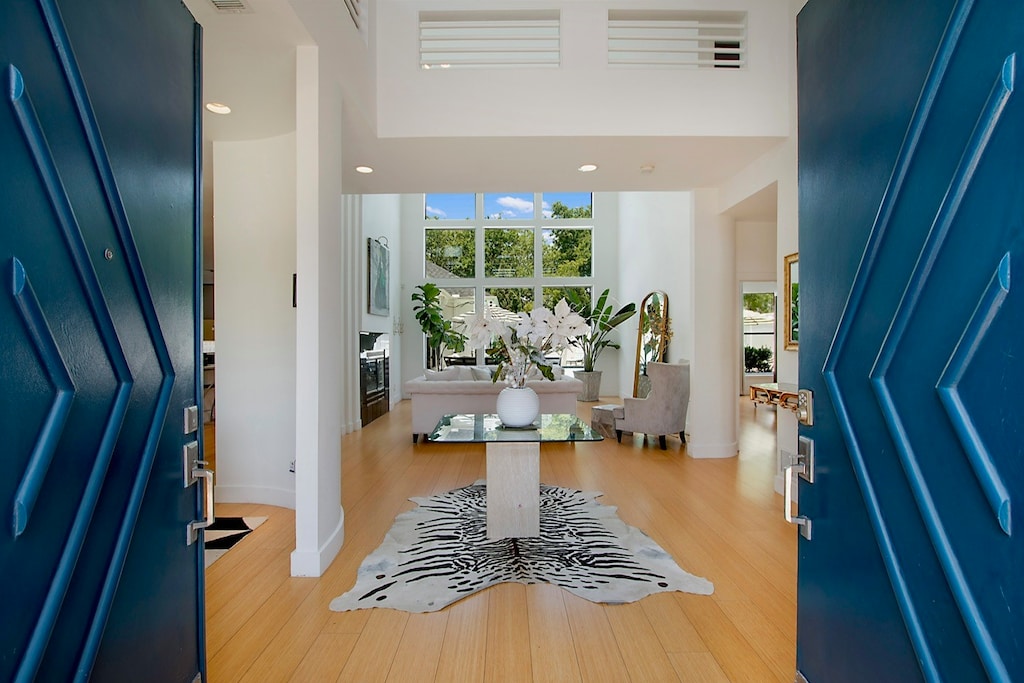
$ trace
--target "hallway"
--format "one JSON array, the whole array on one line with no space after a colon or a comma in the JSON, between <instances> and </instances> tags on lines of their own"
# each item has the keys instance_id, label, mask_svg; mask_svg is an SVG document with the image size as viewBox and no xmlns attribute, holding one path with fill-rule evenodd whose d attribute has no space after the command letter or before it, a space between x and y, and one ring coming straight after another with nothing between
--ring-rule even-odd
<instances>
[{"instance_id":1,"label":"hallway","mask_svg":"<svg viewBox=\"0 0 1024 683\"><path fill-rule=\"evenodd\" d=\"M469 597L440 612L419 615L380 609L335 614L326 608L329 601L352 586L359 563L379 542L397 514L412 507L408 497L428 495L471 483L484 475L484 451L479 445L411 444L408 400L380 419L342 439L342 497L346 518L346 541L338 558L319 580L289 577L289 555L294 546L294 512L271 506L219 504L218 515L268 515L270 519L209 569L207 577L208 662L211 681L568 681L793 681L795 653L796 531L782 520L781 499L775 492L775 409L762 406L755 411L747 398L740 398L740 456L722 460L695 460L685 456L677 439L670 439L667 453L641 440L544 447L541 457L541 479L546 483L604 492L601 502L617 506L622 520L645 531L674 556L682 567L715 583L713 597L668 592L626 605L596 605L549 585L504 584ZM588 420L591 404L579 403L579 416Z\"/></svg>"}]
</instances>

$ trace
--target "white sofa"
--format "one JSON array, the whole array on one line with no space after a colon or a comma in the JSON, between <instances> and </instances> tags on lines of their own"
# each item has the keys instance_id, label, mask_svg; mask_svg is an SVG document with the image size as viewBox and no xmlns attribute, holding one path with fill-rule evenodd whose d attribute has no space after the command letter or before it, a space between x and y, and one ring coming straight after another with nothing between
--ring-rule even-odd
<instances>
[{"instance_id":1,"label":"white sofa","mask_svg":"<svg viewBox=\"0 0 1024 683\"><path fill-rule=\"evenodd\" d=\"M497 395L508 385L503 382L492 382L490 368L459 366L438 372L432 371L404 383L404 393L412 399L412 421L413 443L417 442L420 434L426 435L433 431L441 417L447 414L470 413L492 413L496 411ZM528 385L536 391L540 400L541 413L576 413L577 396L584 389L581 380L562 375L558 367L555 381L542 379L528 380Z\"/></svg>"}]
</instances>

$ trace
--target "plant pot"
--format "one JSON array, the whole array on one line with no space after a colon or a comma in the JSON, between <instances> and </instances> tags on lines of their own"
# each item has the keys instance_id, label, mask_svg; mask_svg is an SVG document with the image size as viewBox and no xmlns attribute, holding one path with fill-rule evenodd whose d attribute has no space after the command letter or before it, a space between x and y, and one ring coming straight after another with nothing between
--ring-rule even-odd
<instances>
[{"instance_id":1,"label":"plant pot","mask_svg":"<svg viewBox=\"0 0 1024 683\"><path fill-rule=\"evenodd\" d=\"M583 389L577 397L577 401L594 402L599 400L600 387L602 371L593 371L589 372L581 371L574 371L574 377L581 380L584 385Z\"/></svg>"},{"instance_id":2,"label":"plant pot","mask_svg":"<svg viewBox=\"0 0 1024 683\"><path fill-rule=\"evenodd\" d=\"M540 411L540 401L535 391L529 387L506 387L498 394L496 412L502 424L507 427L518 428L530 426L537 418Z\"/></svg>"}]
</instances>

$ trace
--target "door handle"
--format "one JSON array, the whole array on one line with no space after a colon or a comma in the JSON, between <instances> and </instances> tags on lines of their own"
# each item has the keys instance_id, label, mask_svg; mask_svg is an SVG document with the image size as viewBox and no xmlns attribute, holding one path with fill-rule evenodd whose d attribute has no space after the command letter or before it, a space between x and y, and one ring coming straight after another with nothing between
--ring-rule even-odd
<instances>
[{"instance_id":1,"label":"door handle","mask_svg":"<svg viewBox=\"0 0 1024 683\"><path fill-rule=\"evenodd\" d=\"M812 520L804 515L792 515L793 495L793 475L797 474L810 483L814 482L814 466L813 443L808 437L799 437L798 442L799 453L795 456L789 455L789 461L783 469L784 487L784 517L787 522L799 526L801 535L809 541L812 537Z\"/></svg>"},{"instance_id":2,"label":"door handle","mask_svg":"<svg viewBox=\"0 0 1024 683\"><path fill-rule=\"evenodd\" d=\"M787 465L783 470L784 482L784 510L785 520L789 523L799 525L801 535L810 541L811 537L812 523L810 519L804 516L793 516L791 510L793 504L792 491L793 485L792 481L794 473L803 474L806 470L806 466L801 463Z\"/></svg>"},{"instance_id":3,"label":"door handle","mask_svg":"<svg viewBox=\"0 0 1024 683\"><path fill-rule=\"evenodd\" d=\"M200 520L189 522L187 529L187 544L190 545L198 540L198 531L212 525L215 519L214 500L214 471L199 467L191 470L192 477L199 481L201 486L205 487L203 518Z\"/></svg>"}]
</instances>

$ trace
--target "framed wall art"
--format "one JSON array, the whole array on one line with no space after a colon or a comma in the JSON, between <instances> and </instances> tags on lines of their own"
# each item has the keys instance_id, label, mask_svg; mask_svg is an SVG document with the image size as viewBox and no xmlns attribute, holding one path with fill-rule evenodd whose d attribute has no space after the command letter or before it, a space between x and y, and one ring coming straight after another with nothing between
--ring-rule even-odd
<instances>
[{"instance_id":1,"label":"framed wall art","mask_svg":"<svg viewBox=\"0 0 1024 683\"><path fill-rule=\"evenodd\" d=\"M389 252L385 238L368 238L368 313L372 315L389 316Z\"/></svg>"}]
</instances>

